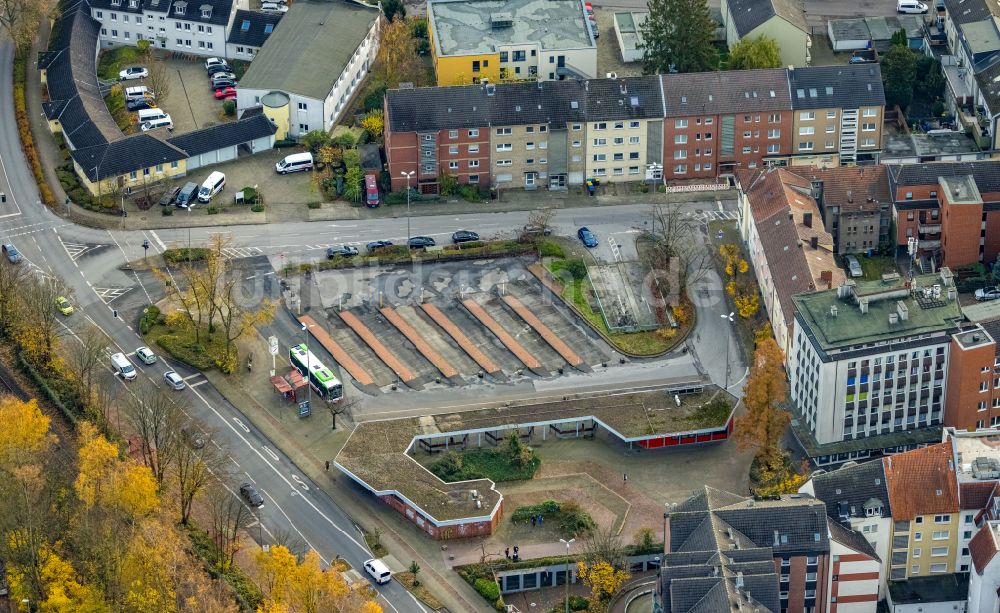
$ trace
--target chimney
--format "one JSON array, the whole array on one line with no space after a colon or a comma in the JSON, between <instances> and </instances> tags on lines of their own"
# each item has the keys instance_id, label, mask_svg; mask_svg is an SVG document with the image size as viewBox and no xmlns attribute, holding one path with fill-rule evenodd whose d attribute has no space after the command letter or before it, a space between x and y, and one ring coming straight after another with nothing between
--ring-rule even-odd
<instances>
[{"instance_id":1,"label":"chimney","mask_svg":"<svg viewBox=\"0 0 1000 613\"><path fill-rule=\"evenodd\" d=\"M807 227L812 227L812 212L805 212L803 216L803 224Z\"/></svg>"},{"instance_id":2,"label":"chimney","mask_svg":"<svg viewBox=\"0 0 1000 613\"><path fill-rule=\"evenodd\" d=\"M774 530L773 532L774 538L773 546L776 547L780 546L780 535L778 530Z\"/></svg>"},{"instance_id":3,"label":"chimney","mask_svg":"<svg viewBox=\"0 0 1000 613\"><path fill-rule=\"evenodd\" d=\"M846 196L848 203L853 203L853 191L851 190L847 190L846 192Z\"/></svg>"},{"instance_id":4,"label":"chimney","mask_svg":"<svg viewBox=\"0 0 1000 613\"><path fill-rule=\"evenodd\" d=\"M869 311L869 298L859 298L859 309L862 314L867 314Z\"/></svg>"},{"instance_id":5,"label":"chimney","mask_svg":"<svg viewBox=\"0 0 1000 613\"><path fill-rule=\"evenodd\" d=\"M812 249L817 249L818 247L818 236L813 236L811 237L810 238L810 244Z\"/></svg>"},{"instance_id":6,"label":"chimney","mask_svg":"<svg viewBox=\"0 0 1000 613\"><path fill-rule=\"evenodd\" d=\"M947 291L947 298L949 302L954 301L956 297L956 291L954 287L949 287Z\"/></svg>"},{"instance_id":7,"label":"chimney","mask_svg":"<svg viewBox=\"0 0 1000 613\"><path fill-rule=\"evenodd\" d=\"M741 571L737 573L736 582L736 588L741 590L744 586L744 579L743 574Z\"/></svg>"},{"instance_id":8,"label":"chimney","mask_svg":"<svg viewBox=\"0 0 1000 613\"><path fill-rule=\"evenodd\" d=\"M622 79L620 81L620 92L622 95L626 95L628 93L626 80Z\"/></svg>"},{"instance_id":9,"label":"chimney","mask_svg":"<svg viewBox=\"0 0 1000 613\"><path fill-rule=\"evenodd\" d=\"M901 321L908 321L908 308L906 304L902 301L897 301L896 306L897 313Z\"/></svg>"}]
</instances>

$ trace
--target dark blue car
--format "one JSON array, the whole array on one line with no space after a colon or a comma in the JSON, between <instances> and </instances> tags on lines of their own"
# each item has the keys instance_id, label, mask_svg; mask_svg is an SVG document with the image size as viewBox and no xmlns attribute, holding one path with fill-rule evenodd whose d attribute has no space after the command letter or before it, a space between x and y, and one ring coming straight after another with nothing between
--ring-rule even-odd
<instances>
[{"instance_id":1,"label":"dark blue car","mask_svg":"<svg viewBox=\"0 0 1000 613\"><path fill-rule=\"evenodd\" d=\"M581 227L578 231L578 237L587 248L594 248L598 246L598 241L593 232L586 227Z\"/></svg>"}]
</instances>

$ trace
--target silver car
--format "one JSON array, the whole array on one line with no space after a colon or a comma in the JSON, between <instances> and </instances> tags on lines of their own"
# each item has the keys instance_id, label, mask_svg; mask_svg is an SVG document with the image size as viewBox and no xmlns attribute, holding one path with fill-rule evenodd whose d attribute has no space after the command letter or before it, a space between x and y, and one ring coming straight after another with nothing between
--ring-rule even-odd
<instances>
[{"instance_id":1,"label":"silver car","mask_svg":"<svg viewBox=\"0 0 1000 613\"><path fill-rule=\"evenodd\" d=\"M850 277L859 277L863 276L863 272L860 264L856 257L851 255L847 255L845 259L848 266Z\"/></svg>"},{"instance_id":2,"label":"silver car","mask_svg":"<svg viewBox=\"0 0 1000 613\"><path fill-rule=\"evenodd\" d=\"M186 383L180 375L171 369L164 374L164 379L168 386L172 387L175 390L182 390L186 387Z\"/></svg>"},{"instance_id":3,"label":"silver car","mask_svg":"<svg viewBox=\"0 0 1000 613\"><path fill-rule=\"evenodd\" d=\"M143 346L136 349L135 354L136 358L146 365L151 365L157 362L157 357L149 347Z\"/></svg>"}]
</instances>

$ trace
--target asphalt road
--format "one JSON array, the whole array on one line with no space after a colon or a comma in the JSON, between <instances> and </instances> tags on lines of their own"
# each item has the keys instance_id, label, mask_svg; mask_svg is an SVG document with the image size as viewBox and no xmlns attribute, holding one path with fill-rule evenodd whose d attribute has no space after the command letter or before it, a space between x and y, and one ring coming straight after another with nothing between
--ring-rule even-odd
<instances>
[{"instance_id":1,"label":"asphalt road","mask_svg":"<svg viewBox=\"0 0 1000 613\"><path fill-rule=\"evenodd\" d=\"M142 242L148 239L152 255L172 246L205 245L219 228L123 232L92 229L68 223L38 203L37 187L25 162L15 129L0 129L0 191L7 194L6 203L0 203L0 243L14 242L37 274L61 276L72 290L77 313L64 321L77 329L90 320L108 334L110 347L129 353L142 343L138 335L114 310L127 311L156 300L161 294L159 283L147 274L121 268L128 261L143 257ZM185 398L193 415L216 433L216 440L229 452L234 473L255 483L265 496L256 537L266 543L277 533L298 535L328 562L339 555L359 570L370 554L353 521L280 450L252 425L249 419L220 395L202 376L162 360L152 367L139 366L141 373L160 386L163 372L172 367L189 379L189 388L177 393ZM406 237L406 219L384 219L361 222L272 224L268 226L239 226L226 229L234 256L269 255L286 262L321 259L327 245L339 243L360 244L379 237L404 242ZM624 244L642 223L645 205L563 210L555 216L555 232L573 236L579 225L587 225L597 233L602 245L594 253L601 259L610 259L609 235ZM473 229L486 236L513 232L527 221L527 212L493 213L477 212L460 215L412 218L411 232L441 238L460 228ZM716 318L724 310L720 284L707 287L704 300L696 302L704 331L691 346L712 356L710 372L715 379L720 349L725 347ZM669 361L617 372L615 380L603 383L623 387L677 373ZM427 610L396 582L377 587L388 609L400 613ZM11 87L0 87L0 126L15 126ZM6 39L0 39L0 83L11 83L12 47ZM554 393L567 385L557 379L532 389L515 390L520 394ZM260 279L260 295L273 292L273 271L261 270L253 276ZM425 400L433 405L434 399L411 394L406 404L414 409ZM700 204L688 207L693 214L707 205ZM440 403L455 402L455 398L441 398Z\"/></svg>"}]
</instances>

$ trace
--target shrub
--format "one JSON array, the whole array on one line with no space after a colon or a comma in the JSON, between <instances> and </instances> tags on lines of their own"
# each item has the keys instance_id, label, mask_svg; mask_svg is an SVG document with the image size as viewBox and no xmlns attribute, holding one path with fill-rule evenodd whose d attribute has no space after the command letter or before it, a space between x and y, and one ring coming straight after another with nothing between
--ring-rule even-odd
<instances>
[{"instance_id":1,"label":"shrub","mask_svg":"<svg viewBox=\"0 0 1000 613\"><path fill-rule=\"evenodd\" d=\"M492 603L499 599L500 595L500 591L499 587L495 582L482 578L476 580L473 586L476 591L488 601Z\"/></svg>"},{"instance_id":2,"label":"shrub","mask_svg":"<svg viewBox=\"0 0 1000 613\"><path fill-rule=\"evenodd\" d=\"M331 139L330 143L343 149L351 149L355 148L357 144L357 140L351 131L343 131Z\"/></svg>"},{"instance_id":3,"label":"shrub","mask_svg":"<svg viewBox=\"0 0 1000 613\"><path fill-rule=\"evenodd\" d=\"M259 213L264 211L264 205L259 203L258 204L254 204L251 208L251 212Z\"/></svg>"},{"instance_id":4,"label":"shrub","mask_svg":"<svg viewBox=\"0 0 1000 613\"><path fill-rule=\"evenodd\" d=\"M287 148L297 146L298 142L294 139L287 138L285 139L276 140L274 144L274 148Z\"/></svg>"},{"instance_id":5,"label":"shrub","mask_svg":"<svg viewBox=\"0 0 1000 613\"><path fill-rule=\"evenodd\" d=\"M161 212L162 216L172 216L174 212L173 207L171 206L166 206L161 208Z\"/></svg>"},{"instance_id":6,"label":"shrub","mask_svg":"<svg viewBox=\"0 0 1000 613\"><path fill-rule=\"evenodd\" d=\"M308 202L306 206L310 209L317 209L321 208L321 203L319 202L313 201L315 202Z\"/></svg>"},{"instance_id":7,"label":"shrub","mask_svg":"<svg viewBox=\"0 0 1000 613\"><path fill-rule=\"evenodd\" d=\"M225 116L230 117L234 116L236 112L236 105L235 101L231 100L226 100L223 104L223 111Z\"/></svg>"},{"instance_id":8,"label":"shrub","mask_svg":"<svg viewBox=\"0 0 1000 613\"><path fill-rule=\"evenodd\" d=\"M569 599L569 606L571 611L585 611L589 609L590 603L588 598L576 595L571 595Z\"/></svg>"},{"instance_id":9,"label":"shrub","mask_svg":"<svg viewBox=\"0 0 1000 613\"><path fill-rule=\"evenodd\" d=\"M539 246L539 254L543 257L552 257L562 259L566 257L565 251L561 245L550 240L543 240Z\"/></svg>"},{"instance_id":10,"label":"shrub","mask_svg":"<svg viewBox=\"0 0 1000 613\"><path fill-rule=\"evenodd\" d=\"M562 506L559 502L552 500L547 500L542 503L537 505L531 505L517 508L511 516L511 521L514 523L530 521L531 517L539 515L547 516L551 516L559 512Z\"/></svg>"},{"instance_id":11,"label":"shrub","mask_svg":"<svg viewBox=\"0 0 1000 613\"><path fill-rule=\"evenodd\" d=\"M596 525L591 516L579 506L580 505L572 500L561 505L559 516L559 526L562 533L571 535L586 534L590 532Z\"/></svg>"},{"instance_id":12,"label":"shrub","mask_svg":"<svg viewBox=\"0 0 1000 613\"><path fill-rule=\"evenodd\" d=\"M557 276L561 277L564 270L567 275L574 280L581 280L586 278L587 274L587 269L586 265L582 259L574 259L570 260L558 260L551 263L551 272Z\"/></svg>"},{"instance_id":13,"label":"shrub","mask_svg":"<svg viewBox=\"0 0 1000 613\"><path fill-rule=\"evenodd\" d=\"M178 264L191 261L201 261L207 258L209 251L207 248L194 247L196 248L180 248L168 249L163 252L163 256L168 264Z\"/></svg>"},{"instance_id":14,"label":"shrub","mask_svg":"<svg viewBox=\"0 0 1000 613\"><path fill-rule=\"evenodd\" d=\"M482 201L482 195L479 189L472 185L464 185L459 190L460 194L464 200L475 203Z\"/></svg>"},{"instance_id":15,"label":"shrub","mask_svg":"<svg viewBox=\"0 0 1000 613\"><path fill-rule=\"evenodd\" d=\"M365 96L363 105L365 112L369 112L373 110L382 109L385 93L387 88L384 84L375 88Z\"/></svg>"},{"instance_id":16,"label":"shrub","mask_svg":"<svg viewBox=\"0 0 1000 613\"><path fill-rule=\"evenodd\" d=\"M317 129L307 133L301 138L302 144L314 154L318 153L320 148L329 145L331 141L329 135L326 131Z\"/></svg>"},{"instance_id":17,"label":"shrub","mask_svg":"<svg viewBox=\"0 0 1000 613\"><path fill-rule=\"evenodd\" d=\"M145 311L140 319L139 326L141 335L147 334L157 322L160 316L160 311L158 307L154 305L149 305L145 310Z\"/></svg>"},{"instance_id":18,"label":"shrub","mask_svg":"<svg viewBox=\"0 0 1000 613\"><path fill-rule=\"evenodd\" d=\"M218 207L214 206L210 206L206 208L206 212L209 216L210 215L218 214L220 210Z\"/></svg>"},{"instance_id":19,"label":"shrub","mask_svg":"<svg viewBox=\"0 0 1000 613\"><path fill-rule=\"evenodd\" d=\"M216 366L216 362L204 349L190 338L186 338L174 335L163 335L156 342L172 357L192 367L202 371L209 370Z\"/></svg>"}]
</instances>

